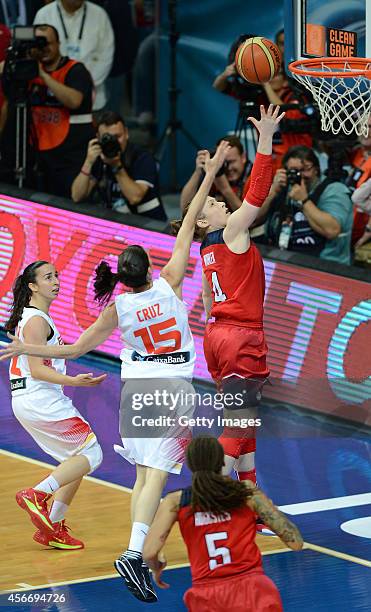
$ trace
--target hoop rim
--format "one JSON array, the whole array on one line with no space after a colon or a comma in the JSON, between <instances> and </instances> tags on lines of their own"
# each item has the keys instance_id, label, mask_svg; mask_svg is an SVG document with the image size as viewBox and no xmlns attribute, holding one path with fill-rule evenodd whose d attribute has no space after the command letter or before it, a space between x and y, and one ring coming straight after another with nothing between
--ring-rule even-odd
<instances>
[{"instance_id":1,"label":"hoop rim","mask_svg":"<svg viewBox=\"0 0 371 612\"><path fill-rule=\"evenodd\" d=\"M288 67L292 73L301 76L329 78L333 77L338 78L350 78L358 76L362 76L371 80L371 58L345 57L341 58L337 57L321 57L319 58L303 58L290 63ZM324 63L339 69L328 72L320 69L316 70L316 67L320 67ZM347 62L351 70L344 71L344 66ZM365 67L369 65L369 70Z\"/></svg>"}]
</instances>

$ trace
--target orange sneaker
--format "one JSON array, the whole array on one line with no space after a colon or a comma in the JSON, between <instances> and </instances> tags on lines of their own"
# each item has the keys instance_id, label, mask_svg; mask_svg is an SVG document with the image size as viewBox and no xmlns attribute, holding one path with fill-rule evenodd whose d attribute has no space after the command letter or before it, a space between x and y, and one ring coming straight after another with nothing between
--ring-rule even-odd
<instances>
[{"instance_id":1,"label":"orange sneaker","mask_svg":"<svg viewBox=\"0 0 371 612\"><path fill-rule=\"evenodd\" d=\"M54 533L52 537L39 530L33 536L34 541L40 544L63 550L76 550L84 548L84 543L70 536L68 532L69 528L65 523L65 519L61 521L53 524L54 528Z\"/></svg>"},{"instance_id":2,"label":"orange sneaker","mask_svg":"<svg viewBox=\"0 0 371 612\"><path fill-rule=\"evenodd\" d=\"M46 534L53 535L54 531L53 525L50 519L47 503L51 496L50 494L31 488L16 492L16 503L29 514L32 522L39 530Z\"/></svg>"}]
</instances>

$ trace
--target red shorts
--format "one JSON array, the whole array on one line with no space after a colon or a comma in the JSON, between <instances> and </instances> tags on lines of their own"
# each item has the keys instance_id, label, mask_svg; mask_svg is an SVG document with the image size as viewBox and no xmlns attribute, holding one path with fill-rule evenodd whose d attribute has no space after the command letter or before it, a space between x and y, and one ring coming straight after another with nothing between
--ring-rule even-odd
<instances>
[{"instance_id":1,"label":"red shorts","mask_svg":"<svg viewBox=\"0 0 371 612\"><path fill-rule=\"evenodd\" d=\"M226 610L236 612L282 612L283 608L279 592L274 583L263 572L251 572L240 576L227 578L220 580L215 580L215 585L210 582L193 586L184 594L184 602L189 612L226 612Z\"/></svg>"},{"instance_id":2,"label":"red shorts","mask_svg":"<svg viewBox=\"0 0 371 612\"><path fill-rule=\"evenodd\" d=\"M250 328L241 325L222 322L217 321L206 326L204 341L204 352L209 371L213 379L217 382L230 375L237 374L245 378L265 378L270 374L266 363L267 347L263 330Z\"/></svg>"}]
</instances>

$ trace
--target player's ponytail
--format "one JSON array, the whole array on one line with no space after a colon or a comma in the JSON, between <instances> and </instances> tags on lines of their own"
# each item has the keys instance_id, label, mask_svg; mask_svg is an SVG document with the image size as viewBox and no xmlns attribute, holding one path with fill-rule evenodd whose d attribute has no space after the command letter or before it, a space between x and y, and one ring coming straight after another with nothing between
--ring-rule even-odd
<instances>
[{"instance_id":1,"label":"player's ponytail","mask_svg":"<svg viewBox=\"0 0 371 612\"><path fill-rule=\"evenodd\" d=\"M173 235L177 236L183 223L183 221L187 213L191 203L190 201L186 206L183 211L182 218L178 220L174 220L170 222L171 230ZM204 237L206 232L206 228L200 228L196 223L194 233L194 240L202 241Z\"/></svg>"},{"instance_id":2,"label":"player's ponytail","mask_svg":"<svg viewBox=\"0 0 371 612\"><path fill-rule=\"evenodd\" d=\"M109 265L106 261L102 261L96 269L94 283L95 299L101 305L105 305L110 299L118 281L127 287L134 288L144 287L148 282L148 272L150 265L148 254L140 245L130 245L119 255L118 262L118 269L117 274L113 273Z\"/></svg>"},{"instance_id":3,"label":"player's ponytail","mask_svg":"<svg viewBox=\"0 0 371 612\"><path fill-rule=\"evenodd\" d=\"M192 440L187 449L187 462L188 466L192 472L192 488L191 503L193 511L199 510L204 511L221 512L230 510L244 506L247 500L252 494L242 482L233 480L228 476L223 476L221 472L224 462L224 452L222 447L216 438L208 437L199 437Z\"/></svg>"},{"instance_id":4,"label":"player's ponytail","mask_svg":"<svg viewBox=\"0 0 371 612\"><path fill-rule=\"evenodd\" d=\"M9 331L15 330L22 317L23 309L28 306L32 296L32 291L29 287L29 284L36 282L36 271L43 265L48 265L49 262L43 260L39 260L26 267L22 274L17 277L13 287L13 302L11 308L9 320L4 325L5 329Z\"/></svg>"}]
</instances>

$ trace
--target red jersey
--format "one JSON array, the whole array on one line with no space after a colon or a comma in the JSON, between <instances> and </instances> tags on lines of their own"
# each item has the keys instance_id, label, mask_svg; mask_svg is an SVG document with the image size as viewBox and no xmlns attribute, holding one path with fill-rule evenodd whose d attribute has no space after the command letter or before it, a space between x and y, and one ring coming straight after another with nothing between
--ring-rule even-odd
<instances>
[{"instance_id":1,"label":"red jersey","mask_svg":"<svg viewBox=\"0 0 371 612\"><path fill-rule=\"evenodd\" d=\"M256 526L255 513L247 506L218 514L209 512L193 512L191 506L191 487L182 491L178 518L180 530L188 551L188 555L191 565L192 583L196 584L200 582L229 577L234 577L252 570L257 571L262 571L261 554L255 542L256 532Z\"/></svg>"},{"instance_id":2,"label":"red jersey","mask_svg":"<svg viewBox=\"0 0 371 612\"><path fill-rule=\"evenodd\" d=\"M223 229L208 233L201 245L201 254L203 271L212 290L213 300L211 316L218 320L229 320L238 323L244 323L250 327L263 327L263 305L265 289L265 278L262 258L256 246L252 242L247 252L240 254L234 254L225 243L223 237Z\"/></svg>"}]
</instances>

